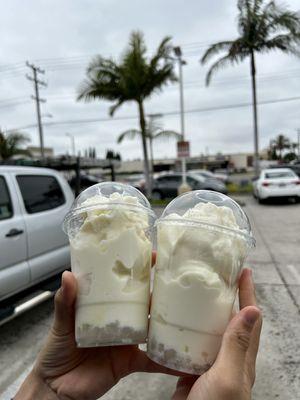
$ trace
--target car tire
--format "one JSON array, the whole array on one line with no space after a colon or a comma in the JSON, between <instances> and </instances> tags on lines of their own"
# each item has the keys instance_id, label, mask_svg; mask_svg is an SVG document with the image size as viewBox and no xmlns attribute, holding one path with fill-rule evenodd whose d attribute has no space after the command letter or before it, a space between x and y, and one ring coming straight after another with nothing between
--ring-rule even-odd
<instances>
[{"instance_id":1,"label":"car tire","mask_svg":"<svg viewBox=\"0 0 300 400\"><path fill-rule=\"evenodd\" d=\"M154 190L152 193L152 199L155 200L161 200L163 197L161 192L157 190Z\"/></svg>"}]
</instances>

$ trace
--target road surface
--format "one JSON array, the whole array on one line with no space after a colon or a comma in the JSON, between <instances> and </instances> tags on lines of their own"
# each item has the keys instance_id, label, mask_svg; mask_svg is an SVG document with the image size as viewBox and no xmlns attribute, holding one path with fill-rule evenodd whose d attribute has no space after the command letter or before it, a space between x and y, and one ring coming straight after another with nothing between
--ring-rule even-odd
<instances>
[{"instance_id":1,"label":"road surface","mask_svg":"<svg viewBox=\"0 0 300 400\"><path fill-rule=\"evenodd\" d=\"M262 400L286 399L293 400L299 399L300 387L300 239L300 204L277 204L259 205L251 198L246 197L244 210L248 213L257 241L257 248L249 255L247 264L253 267L258 299L264 315L264 323L257 370L257 378L254 390L253 400ZM31 366L48 330L51 323L53 312L52 299L41 305L5 325L0 328L0 397L4 400L9 400L15 393L16 389ZM152 400L156 399L165 400L170 398L176 384L176 379L158 374L150 375L139 373L123 379L113 390L103 397L104 400L130 400L135 399Z\"/></svg>"}]
</instances>

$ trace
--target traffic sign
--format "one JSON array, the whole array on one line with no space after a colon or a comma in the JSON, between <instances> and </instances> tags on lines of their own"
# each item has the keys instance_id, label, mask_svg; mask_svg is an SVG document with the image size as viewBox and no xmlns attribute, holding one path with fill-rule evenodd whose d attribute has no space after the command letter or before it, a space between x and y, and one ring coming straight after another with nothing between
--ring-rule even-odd
<instances>
[{"instance_id":1,"label":"traffic sign","mask_svg":"<svg viewBox=\"0 0 300 400\"><path fill-rule=\"evenodd\" d=\"M177 157L179 158L183 158L190 157L190 142L188 141L178 141L177 144Z\"/></svg>"}]
</instances>

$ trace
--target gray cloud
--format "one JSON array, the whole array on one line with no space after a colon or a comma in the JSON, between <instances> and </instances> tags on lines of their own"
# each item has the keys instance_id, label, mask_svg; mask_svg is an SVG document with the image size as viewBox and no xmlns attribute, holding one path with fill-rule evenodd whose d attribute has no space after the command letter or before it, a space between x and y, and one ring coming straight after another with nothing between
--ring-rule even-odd
<instances>
[{"instance_id":1,"label":"gray cloud","mask_svg":"<svg viewBox=\"0 0 300 400\"><path fill-rule=\"evenodd\" d=\"M17 0L11 0L2 7L2 22L0 27L1 43L1 71L0 126L8 129L34 124L36 120L34 104L30 100L32 85L25 78L24 60L34 61L47 71L44 77L48 82L48 87L41 90L41 96L47 98L47 103L42 105L43 113L53 113L53 120L44 118L44 122L90 118L107 118L109 103L103 102L85 104L76 102L76 91L84 76L85 68L92 55L97 53L118 57L126 45L131 30L140 29L144 31L148 46L151 52L165 35L172 35L174 44L181 45L188 64L184 67L185 97L186 109L198 109L252 101L248 62L219 72L208 89L204 84L206 69L199 64L199 59L208 43L236 36L235 20L236 12L236 1L206 0L175 1L167 0L111 0L65 1L51 0L21 2ZM238 108L228 110L186 114L186 136L191 141L192 155L205 152L207 147L210 152L251 151L253 146L252 117L251 108ZM125 159L142 157L139 141L116 144L117 135L126 129L138 127L137 119L59 126L45 126L45 144L54 147L58 154L70 149L70 140L65 135L66 131L75 135L77 149L83 150L90 145L96 146L99 155L103 156L108 147L121 152ZM258 100L267 100L298 96L300 92L300 60L276 53L257 57L259 83ZM266 146L273 135L283 132L296 140L295 128L300 127L298 101L259 106L259 115L261 147ZM147 113L177 111L179 107L178 85L168 86L160 95L154 95L146 104ZM155 144L155 155L159 157L174 156L176 145L171 142ZM179 114L162 118L164 127L176 130L180 128ZM129 104L122 107L115 117L137 115L136 105ZM38 144L37 128L27 129L33 144ZM289 0L288 5L294 9L299 7L298 0ZM7 108L7 100L13 98L9 103L24 102ZM4 64L15 65L14 69L5 69Z\"/></svg>"}]
</instances>

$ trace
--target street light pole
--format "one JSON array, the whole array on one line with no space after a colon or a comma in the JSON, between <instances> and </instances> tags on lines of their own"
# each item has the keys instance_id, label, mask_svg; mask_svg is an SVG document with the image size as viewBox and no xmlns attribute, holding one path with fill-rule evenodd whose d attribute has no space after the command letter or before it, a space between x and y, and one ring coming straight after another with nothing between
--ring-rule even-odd
<instances>
[{"instance_id":1,"label":"street light pole","mask_svg":"<svg viewBox=\"0 0 300 400\"><path fill-rule=\"evenodd\" d=\"M174 52L177 58L179 67L179 78L180 100L180 109L181 131L181 140L184 141L185 139L185 133L184 112L184 105L183 84L183 75L182 66L186 64L186 61L182 60L182 53L181 49L178 45L177 47L174 47ZM183 184L186 184L186 160L184 156L181 160L182 160L182 172Z\"/></svg>"},{"instance_id":2,"label":"street light pole","mask_svg":"<svg viewBox=\"0 0 300 400\"><path fill-rule=\"evenodd\" d=\"M76 156L75 149L75 139L74 135L70 134L71 133L66 133L66 137L67 136L70 138L72 147L72 152L74 157Z\"/></svg>"}]
</instances>

